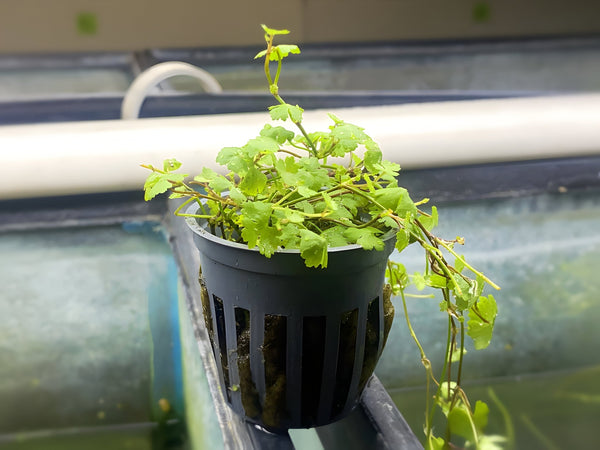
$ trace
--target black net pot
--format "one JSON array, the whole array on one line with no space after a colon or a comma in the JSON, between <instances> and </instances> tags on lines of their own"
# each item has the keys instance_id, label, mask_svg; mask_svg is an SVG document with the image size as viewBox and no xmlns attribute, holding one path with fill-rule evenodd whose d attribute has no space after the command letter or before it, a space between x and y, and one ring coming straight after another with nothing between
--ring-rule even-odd
<instances>
[{"instance_id":1,"label":"black net pot","mask_svg":"<svg viewBox=\"0 0 600 450\"><path fill-rule=\"evenodd\" d=\"M365 250L357 244L329 249L327 268L307 268L298 250L283 250L268 258L242 244L224 240L208 232L197 219L188 217L186 221L194 234L194 241L200 253L202 296L202 304L224 395L231 408L246 419L273 431L326 425L344 417L354 409L383 349L393 315L388 289L384 289L386 262L394 248L395 234L386 235L384 251Z\"/></svg>"}]
</instances>

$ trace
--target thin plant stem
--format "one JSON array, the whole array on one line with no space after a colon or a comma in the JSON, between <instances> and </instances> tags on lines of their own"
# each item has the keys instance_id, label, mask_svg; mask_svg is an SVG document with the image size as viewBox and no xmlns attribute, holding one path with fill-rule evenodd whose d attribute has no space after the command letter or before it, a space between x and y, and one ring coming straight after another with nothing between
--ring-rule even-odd
<instances>
[{"instance_id":1,"label":"thin plant stem","mask_svg":"<svg viewBox=\"0 0 600 450\"><path fill-rule=\"evenodd\" d=\"M192 197L182 202L182 204L178 206L174 212L175 215L185 217L186 215L180 212L184 207L196 199L193 197Z\"/></svg>"},{"instance_id":2,"label":"thin plant stem","mask_svg":"<svg viewBox=\"0 0 600 450\"><path fill-rule=\"evenodd\" d=\"M461 382L463 363L463 359L465 344L465 336L464 321L460 320L460 348L459 361L457 377L457 386L461 386Z\"/></svg>"},{"instance_id":3,"label":"thin plant stem","mask_svg":"<svg viewBox=\"0 0 600 450\"><path fill-rule=\"evenodd\" d=\"M450 253L467 268L475 274L475 275L480 277L492 287L497 290L502 289L491 280L482 273L473 268L463 257L459 255L447 244L443 240L436 238L437 243L446 249Z\"/></svg>"},{"instance_id":4,"label":"thin plant stem","mask_svg":"<svg viewBox=\"0 0 600 450\"><path fill-rule=\"evenodd\" d=\"M282 197L281 199L274 204L274 206L278 206L282 204L285 200L298 191L298 188L295 188Z\"/></svg>"},{"instance_id":5,"label":"thin plant stem","mask_svg":"<svg viewBox=\"0 0 600 450\"><path fill-rule=\"evenodd\" d=\"M435 298L435 295L433 294L405 294L406 297L411 298L423 298L421 299L428 298Z\"/></svg>"},{"instance_id":6,"label":"thin plant stem","mask_svg":"<svg viewBox=\"0 0 600 450\"><path fill-rule=\"evenodd\" d=\"M281 148L281 149L278 150L278 152L286 153L291 155L297 158L301 158L301 156L289 150Z\"/></svg>"},{"instance_id":7,"label":"thin plant stem","mask_svg":"<svg viewBox=\"0 0 600 450\"><path fill-rule=\"evenodd\" d=\"M426 371L426 396L425 425L427 438L429 441L432 429L432 416L430 413L430 402L429 398L430 386L430 380L434 379L431 364L427 357L423 348L411 324L408 312L404 290L401 288L400 293L402 301L405 318L410 335L418 348L421 356L421 361ZM390 263L388 265L391 273L393 273Z\"/></svg>"},{"instance_id":8,"label":"thin plant stem","mask_svg":"<svg viewBox=\"0 0 600 450\"><path fill-rule=\"evenodd\" d=\"M434 398L433 405L439 404L439 398L441 394L441 389L445 380L446 369L448 362L448 358L447 356L450 349L451 341L451 332L450 321L451 317L449 316L448 332L447 336L445 353L446 357L442 368L440 378L437 384L437 389ZM429 411L428 425L429 423L428 432L428 439L429 439L433 430L432 427L433 420L434 408L430 408Z\"/></svg>"}]
</instances>

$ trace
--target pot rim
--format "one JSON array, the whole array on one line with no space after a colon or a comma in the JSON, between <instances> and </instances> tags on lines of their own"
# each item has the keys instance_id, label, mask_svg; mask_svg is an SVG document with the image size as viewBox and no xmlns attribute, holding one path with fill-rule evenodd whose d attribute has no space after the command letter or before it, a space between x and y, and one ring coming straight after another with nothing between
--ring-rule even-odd
<instances>
[{"instance_id":1,"label":"pot rim","mask_svg":"<svg viewBox=\"0 0 600 450\"><path fill-rule=\"evenodd\" d=\"M247 244L244 244L227 240L211 233L205 227L200 224L198 219L194 217L185 217L185 220L189 228L197 235L205 239L207 239L217 244L223 245L237 249L259 253L259 247L249 248ZM350 244L345 246L332 247L328 247L328 253L342 252L351 250L362 249L366 251L360 244ZM278 248L275 253L288 254L299 254L301 253L299 249L290 249ZM396 230L390 229L381 236L382 240L385 241L396 236ZM197 204L191 204L185 211L186 214L194 214L198 211L199 207Z\"/></svg>"}]
</instances>

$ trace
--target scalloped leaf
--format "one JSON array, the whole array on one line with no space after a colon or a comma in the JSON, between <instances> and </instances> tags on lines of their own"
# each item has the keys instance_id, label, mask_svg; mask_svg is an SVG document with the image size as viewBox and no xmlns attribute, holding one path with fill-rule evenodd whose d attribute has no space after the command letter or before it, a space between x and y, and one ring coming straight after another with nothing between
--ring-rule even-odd
<instances>
[{"instance_id":1,"label":"scalloped leaf","mask_svg":"<svg viewBox=\"0 0 600 450\"><path fill-rule=\"evenodd\" d=\"M497 305L493 295L486 297L480 297L478 301L469 311L468 316L467 333L473 340L475 348L479 350L488 347L492 337L495 321L497 314Z\"/></svg>"},{"instance_id":2,"label":"scalloped leaf","mask_svg":"<svg viewBox=\"0 0 600 450\"><path fill-rule=\"evenodd\" d=\"M286 29L276 29L265 26L267 25L261 24L261 26L265 33L272 36L279 35L285 35L290 33L290 31Z\"/></svg>"},{"instance_id":3,"label":"scalloped leaf","mask_svg":"<svg viewBox=\"0 0 600 450\"><path fill-rule=\"evenodd\" d=\"M297 105L295 106L285 103L286 104L275 105L269 107L270 115L273 120L281 120L286 121L289 117L294 123L301 122L302 120L303 109Z\"/></svg>"}]
</instances>

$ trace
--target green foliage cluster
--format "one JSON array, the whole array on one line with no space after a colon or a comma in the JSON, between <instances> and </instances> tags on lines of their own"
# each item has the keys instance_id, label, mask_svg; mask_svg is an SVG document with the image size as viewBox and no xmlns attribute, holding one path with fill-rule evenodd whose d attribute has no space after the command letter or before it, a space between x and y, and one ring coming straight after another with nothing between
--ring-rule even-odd
<instances>
[{"instance_id":1,"label":"green foliage cluster","mask_svg":"<svg viewBox=\"0 0 600 450\"><path fill-rule=\"evenodd\" d=\"M256 137L239 147L225 147L218 153L217 162L228 169L222 174L207 168L190 180L188 175L180 172L181 163L174 159L164 161L162 168L145 165L151 172L144 186L146 201L169 190L171 198L186 198L176 214L189 217L181 210L192 201L199 205L199 213L192 216L207 221L212 232L228 240L244 243L268 257L279 249L298 249L308 267L327 267L328 248L356 244L367 250L382 250L384 237L392 231L396 234L396 249L400 252L413 243L421 245L427 260L425 272L408 275L403 265L389 260L386 276L394 294L401 295L406 313L406 289L410 284L420 290L430 287L439 290L444 298L439 308L448 315L448 339L443 369L437 378L406 316L410 332L419 348L427 374L428 393L425 430L427 449L449 448L452 435L460 436L467 447L496 449L500 438L482 435L487 421L487 406L479 401L473 409L460 385L466 334L471 337L477 349L488 347L497 311L493 296L482 296L484 285L497 286L465 261L454 249L464 241L460 238L445 241L431 233L439 221L435 206L427 213L420 208L428 199L414 203L406 189L397 184L400 165L385 160L377 143L362 128L330 115L332 123L328 131L307 132L303 125L303 108L286 103L279 94L278 82L284 57L301 52L296 45L274 45L274 38L289 31L264 27L266 46L255 58L264 58L264 68L270 92L278 103L269 108L272 121L289 121L295 126L296 132L279 125L266 124ZM447 416L447 428L443 437L436 437L432 422L435 408ZM274 77L271 72L273 61L277 66Z\"/></svg>"}]
</instances>

